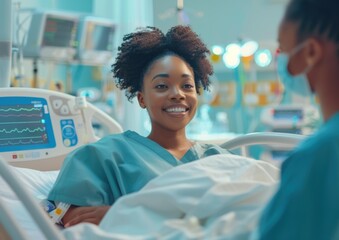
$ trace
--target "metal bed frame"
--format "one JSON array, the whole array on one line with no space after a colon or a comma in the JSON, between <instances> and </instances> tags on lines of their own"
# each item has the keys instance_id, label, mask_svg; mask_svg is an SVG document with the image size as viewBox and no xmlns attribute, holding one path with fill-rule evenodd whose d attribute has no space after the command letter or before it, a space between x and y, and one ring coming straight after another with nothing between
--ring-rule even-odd
<instances>
[{"instance_id":1,"label":"metal bed frame","mask_svg":"<svg viewBox=\"0 0 339 240\"><path fill-rule=\"evenodd\" d=\"M284 133L272 132L257 132L255 133L251 133L240 136L230 140L220 145L221 147L229 150L240 149L241 153L240 155L248 157L249 155L248 147L255 145L264 145L273 147L277 147L287 149L292 149L303 140L304 140L306 136L297 134Z\"/></svg>"}]
</instances>

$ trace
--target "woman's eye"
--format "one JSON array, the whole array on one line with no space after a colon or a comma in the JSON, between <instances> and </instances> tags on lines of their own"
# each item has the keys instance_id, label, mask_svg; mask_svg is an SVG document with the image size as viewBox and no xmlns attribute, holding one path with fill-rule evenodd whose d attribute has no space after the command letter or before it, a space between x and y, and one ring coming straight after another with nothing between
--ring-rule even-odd
<instances>
[{"instance_id":1,"label":"woman's eye","mask_svg":"<svg viewBox=\"0 0 339 240\"><path fill-rule=\"evenodd\" d=\"M157 89L164 89L168 87L164 84L159 84L154 87Z\"/></svg>"},{"instance_id":2,"label":"woman's eye","mask_svg":"<svg viewBox=\"0 0 339 240\"><path fill-rule=\"evenodd\" d=\"M186 89L192 89L195 87L191 84L185 84L184 87Z\"/></svg>"}]
</instances>

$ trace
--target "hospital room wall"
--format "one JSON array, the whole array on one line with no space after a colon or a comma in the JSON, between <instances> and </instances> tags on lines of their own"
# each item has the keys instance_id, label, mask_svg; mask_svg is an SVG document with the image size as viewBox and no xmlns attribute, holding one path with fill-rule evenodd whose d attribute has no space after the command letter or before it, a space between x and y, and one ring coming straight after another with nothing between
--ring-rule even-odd
<instances>
[{"instance_id":1,"label":"hospital room wall","mask_svg":"<svg viewBox=\"0 0 339 240\"><path fill-rule=\"evenodd\" d=\"M216 44L224 44L233 42L240 38L250 38L259 41L276 41L277 37L277 27L284 11L287 0L243 0L239 1L227 0L213 0L209 1L201 0L185 0L183 9L185 17L183 22L189 24L203 39L208 46L212 46ZM172 0L160 1L154 0L154 24L161 29L165 30L178 23L182 23L182 18L177 18L178 14L176 7L177 0Z\"/></svg>"}]
</instances>

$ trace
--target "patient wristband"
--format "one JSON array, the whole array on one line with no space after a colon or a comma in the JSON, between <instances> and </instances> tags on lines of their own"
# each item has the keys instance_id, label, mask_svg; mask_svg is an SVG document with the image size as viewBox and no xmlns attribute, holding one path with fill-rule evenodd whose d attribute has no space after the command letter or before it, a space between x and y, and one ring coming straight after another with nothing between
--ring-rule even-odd
<instances>
[{"instance_id":1,"label":"patient wristband","mask_svg":"<svg viewBox=\"0 0 339 240\"><path fill-rule=\"evenodd\" d=\"M54 222L58 224L62 224L62 219L65 214L71 205L72 204L68 204L60 202L59 204L58 202L56 209L49 213L50 216Z\"/></svg>"},{"instance_id":2,"label":"patient wristband","mask_svg":"<svg viewBox=\"0 0 339 240\"><path fill-rule=\"evenodd\" d=\"M43 208L45 212L49 213L56 209L55 204L50 201L46 199L42 199L44 200L41 200L40 204Z\"/></svg>"},{"instance_id":3,"label":"patient wristband","mask_svg":"<svg viewBox=\"0 0 339 240\"><path fill-rule=\"evenodd\" d=\"M42 203L45 210L54 223L63 225L62 220L63 217L71 205L72 204L63 203L61 202L56 205L55 205L51 202L47 200L46 200L42 202Z\"/></svg>"}]
</instances>

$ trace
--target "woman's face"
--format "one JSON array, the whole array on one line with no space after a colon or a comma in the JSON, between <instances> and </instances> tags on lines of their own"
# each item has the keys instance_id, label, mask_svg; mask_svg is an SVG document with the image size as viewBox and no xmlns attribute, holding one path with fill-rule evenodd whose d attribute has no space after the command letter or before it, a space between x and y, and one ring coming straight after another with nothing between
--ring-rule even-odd
<instances>
[{"instance_id":1,"label":"woman's face","mask_svg":"<svg viewBox=\"0 0 339 240\"><path fill-rule=\"evenodd\" d=\"M152 125L152 131L157 129L162 130L176 131L184 129L194 116L197 108L197 93L194 78L193 69L181 58L175 55L167 55L154 61L148 69L144 76L143 83L143 90L138 93L138 100L141 107L146 108L150 117Z\"/></svg>"}]
</instances>

